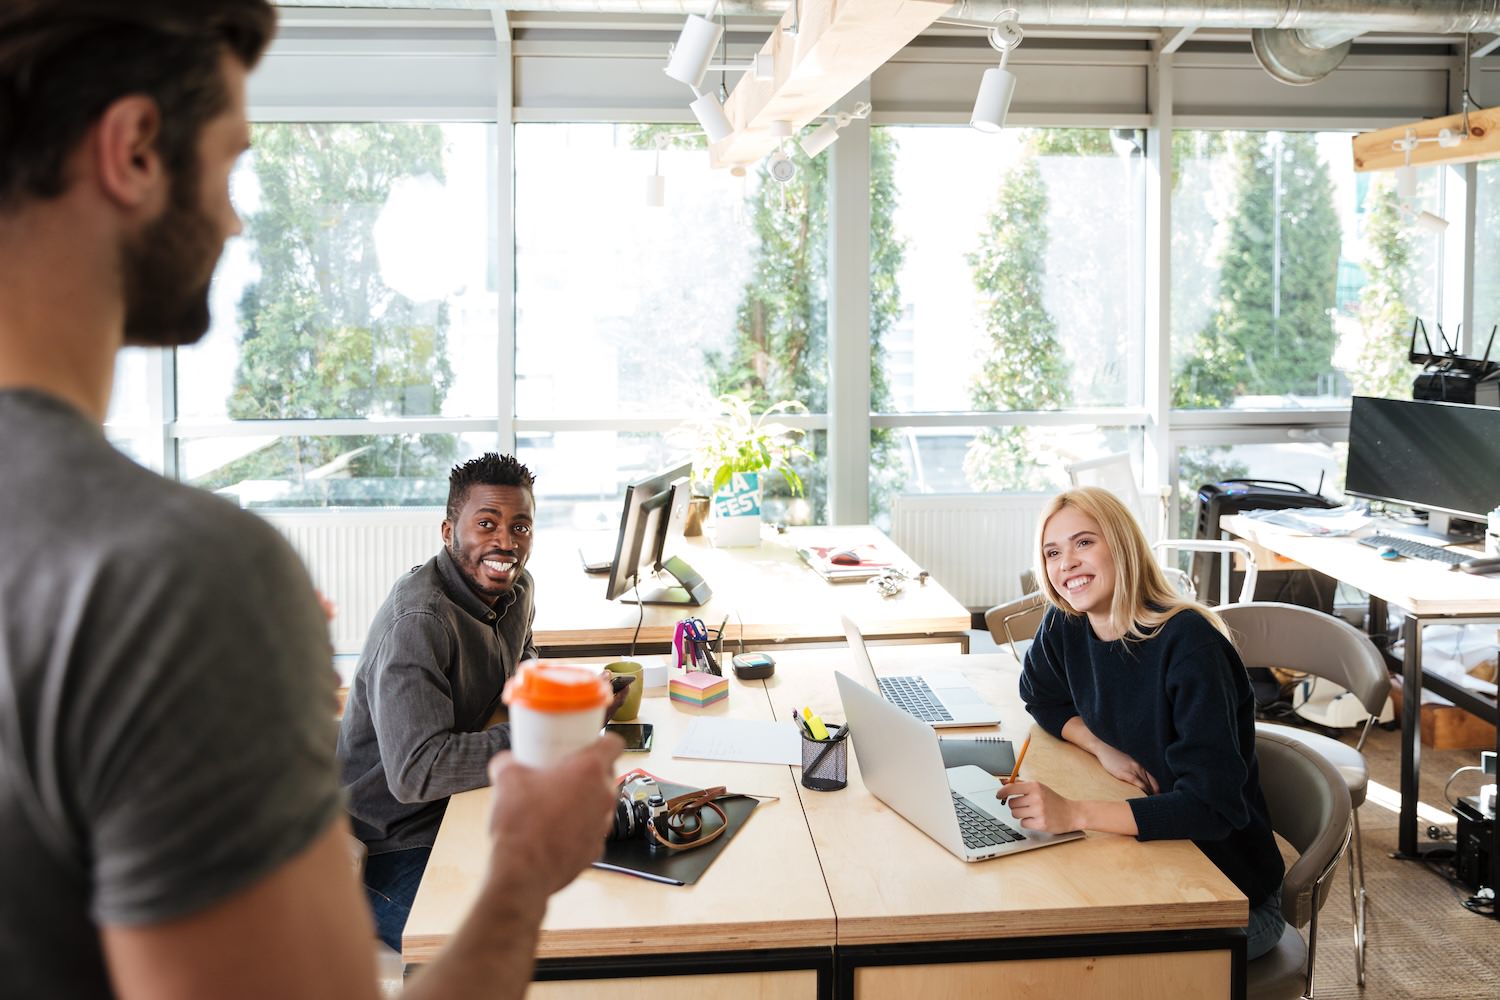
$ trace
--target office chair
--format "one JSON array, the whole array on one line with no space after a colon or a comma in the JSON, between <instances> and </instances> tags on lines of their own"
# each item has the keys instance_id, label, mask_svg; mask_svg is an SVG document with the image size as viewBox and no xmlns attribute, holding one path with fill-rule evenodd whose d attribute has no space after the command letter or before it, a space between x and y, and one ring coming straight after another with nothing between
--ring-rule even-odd
<instances>
[{"instance_id":1,"label":"office chair","mask_svg":"<svg viewBox=\"0 0 1500 1000\"><path fill-rule=\"evenodd\" d=\"M997 644L1008 644L1018 662L1024 662L1024 656L1046 613L1047 604L1040 591L1035 591L988 609L984 615L986 626Z\"/></svg>"},{"instance_id":2,"label":"office chair","mask_svg":"<svg viewBox=\"0 0 1500 1000\"><path fill-rule=\"evenodd\" d=\"M1148 505L1141 491L1131 456L1124 453L1117 453L1065 465L1072 486L1094 486L1103 488L1114 494L1135 515L1148 540L1154 542L1167 537L1166 524L1167 520L1165 495L1158 493L1156 504Z\"/></svg>"},{"instance_id":3,"label":"office chair","mask_svg":"<svg viewBox=\"0 0 1500 1000\"><path fill-rule=\"evenodd\" d=\"M1352 692L1369 715L1354 747L1321 735L1274 723L1256 722L1258 734L1273 732L1308 746L1332 763L1344 780L1354 808L1352 862L1349 867L1351 905L1355 928L1355 965L1357 984L1364 986L1366 945L1366 891L1358 807L1365 801L1369 780L1368 768L1361 751L1369 731L1384 707L1390 688L1389 672L1380 653L1368 637L1341 619L1306 607L1268 602L1253 602L1220 606L1217 610L1233 633L1235 644L1246 667L1281 667L1328 680Z\"/></svg>"},{"instance_id":4,"label":"office chair","mask_svg":"<svg viewBox=\"0 0 1500 1000\"><path fill-rule=\"evenodd\" d=\"M1286 872L1282 881L1281 910L1287 925L1274 949L1247 965L1247 994L1249 1000L1311 999L1316 952L1317 915L1329 891L1332 872L1351 841L1352 805L1343 779L1333 765L1305 745L1278 732L1257 732L1256 745L1262 788L1267 801L1273 830L1297 849L1299 856ZM1308 927L1306 941L1297 928Z\"/></svg>"}]
</instances>

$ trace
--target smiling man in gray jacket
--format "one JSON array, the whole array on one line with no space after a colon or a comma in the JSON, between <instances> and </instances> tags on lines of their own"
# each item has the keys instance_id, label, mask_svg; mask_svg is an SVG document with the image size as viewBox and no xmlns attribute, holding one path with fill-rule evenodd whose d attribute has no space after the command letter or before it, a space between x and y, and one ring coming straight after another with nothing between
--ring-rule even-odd
<instances>
[{"instance_id":1,"label":"smiling man in gray jacket","mask_svg":"<svg viewBox=\"0 0 1500 1000\"><path fill-rule=\"evenodd\" d=\"M364 881L381 939L396 949L450 795L487 784L486 764L495 753L510 746L508 725L486 726L498 707L503 686L521 661L537 656L532 637L535 587L525 566L532 549L534 518L533 474L512 456L488 453L452 469L440 552L399 579L373 620L351 687L338 738L338 754L355 834L369 847Z\"/></svg>"}]
</instances>

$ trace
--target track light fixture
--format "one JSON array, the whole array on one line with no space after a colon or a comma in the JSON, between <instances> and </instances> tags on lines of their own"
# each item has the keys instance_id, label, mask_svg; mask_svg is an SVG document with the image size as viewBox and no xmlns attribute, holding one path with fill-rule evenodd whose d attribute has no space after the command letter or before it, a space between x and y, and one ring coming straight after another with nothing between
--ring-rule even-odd
<instances>
[{"instance_id":1,"label":"track light fixture","mask_svg":"<svg viewBox=\"0 0 1500 1000\"><path fill-rule=\"evenodd\" d=\"M653 173L647 178L646 191L646 207L664 207L665 201L665 178L660 172L660 155L670 138L664 133L659 133L653 138L655 147Z\"/></svg>"},{"instance_id":2,"label":"track light fixture","mask_svg":"<svg viewBox=\"0 0 1500 1000\"><path fill-rule=\"evenodd\" d=\"M860 102L852 112L838 112L825 116L830 119L811 133L800 140L801 147L806 155L810 158L816 157L836 141L839 136L839 130L845 127L854 119L863 119L869 115L872 106L866 102Z\"/></svg>"},{"instance_id":3,"label":"track light fixture","mask_svg":"<svg viewBox=\"0 0 1500 1000\"><path fill-rule=\"evenodd\" d=\"M746 72L751 74L756 81L767 82L773 81L775 77L775 58L772 53L762 52L755 54L750 61L741 63L711 63L707 66L707 70L713 72Z\"/></svg>"},{"instance_id":4,"label":"track light fixture","mask_svg":"<svg viewBox=\"0 0 1500 1000\"><path fill-rule=\"evenodd\" d=\"M694 88L696 99L689 104L690 109L708 137L711 143L720 141L732 134L733 128L727 117L717 94L711 90L704 93Z\"/></svg>"},{"instance_id":5,"label":"track light fixture","mask_svg":"<svg viewBox=\"0 0 1500 1000\"><path fill-rule=\"evenodd\" d=\"M1411 165L1411 156L1420 144L1434 142L1442 148L1452 148L1458 146L1467 136L1467 129L1463 132L1455 132L1448 128L1441 128L1436 136L1419 138L1414 129L1408 128L1402 137L1393 141L1393 147L1404 154L1404 164L1396 170L1396 184L1399 209L1402 216L1421 230L1433 235L1441 235L1447 230L1449 223L1445 218L1417 207L1417 179L1416 168Z\"/></svg>"},{"instance_id":6,"label":"track light fixture","mask_svg":"<svg viewBox=\"0 0 1500 1000\"><path fill-rule=\"evenodd\" d=\"M669 60L664 72L670 77L698 91L724 31L723 26L712 21L718 6L718 0L714 0L707 17L688 16L676 42L669 50Z\"/></svg>"},{"instance_id":7,"label":"track light fixture","mask_svg":"<svg viewBox=\"0 0 1500 1000\"><path fill-rule=\"evenodd\" d=\"M971 117L971 127L984 132L995 133L1002 131L1016 84L1016 78L1006 67L1010 54L1021 42L1023 36L1016 9L1005 9L998 15L1002 20L988 31L990 47L1001 53L999 67L985 70Z\"/></svg>"}]
</instances>

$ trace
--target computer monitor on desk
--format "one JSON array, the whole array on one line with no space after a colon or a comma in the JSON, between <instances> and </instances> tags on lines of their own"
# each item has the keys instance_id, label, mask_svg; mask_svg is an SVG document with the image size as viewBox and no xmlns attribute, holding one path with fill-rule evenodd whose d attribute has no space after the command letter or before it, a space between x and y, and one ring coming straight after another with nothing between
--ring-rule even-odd
<instances>
[{"instance_id":1,"label":"computer monitor on desk","mask_svg":"<svg viewBox=\"0 0 1500 1000\"><path fill-rule=\"evenodd\" d=\"M1489 512L1500 505L1500 408L1467 404L1354 397L1351 408L1345 492L1352 496L1398 504L1428 512L1428 530L1442 535L1481 531ZM1476 522L1479 527L1470 529L1452 519Z\"/></svg>"},{"instance_id":2,"label":"computer monitor on desk","mask_svg":"<svg viewBox=\"0 0 1500 1000\"><path fill-rule=\"evenodd\" d=\"M678 555L669 553L682 539L684 522L691 493L690 463L677 467L628 485L626 489L614 557L607 584L607 600L620 599L628 603L695 606L703 604L711 597L712 591L704 579ZM676 580L676 585L659 586L655 577L664 572ZM652 585L644 591L637 589L648 584Z\"/></svg>"}]
</instances>

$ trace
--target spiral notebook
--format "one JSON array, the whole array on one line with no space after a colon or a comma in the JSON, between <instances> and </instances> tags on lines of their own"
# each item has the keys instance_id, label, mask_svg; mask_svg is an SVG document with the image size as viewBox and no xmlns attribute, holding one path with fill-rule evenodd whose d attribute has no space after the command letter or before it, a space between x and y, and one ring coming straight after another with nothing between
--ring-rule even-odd
<instances>
[{"instance_id":1,"label":"spiral notebook","mask_svg":"<svg viewBox=\"0 0 1500 1000\"><path fill-rule=\"evenodd\" d=\"M1014 747L1010 740L998 737L948 737L939 741L945 768L969 765L977 766L990 774L998 776L1008 776L1015 767Z\"/></svg>"}]
</instances>

